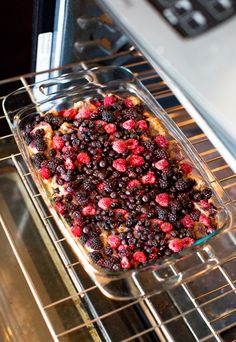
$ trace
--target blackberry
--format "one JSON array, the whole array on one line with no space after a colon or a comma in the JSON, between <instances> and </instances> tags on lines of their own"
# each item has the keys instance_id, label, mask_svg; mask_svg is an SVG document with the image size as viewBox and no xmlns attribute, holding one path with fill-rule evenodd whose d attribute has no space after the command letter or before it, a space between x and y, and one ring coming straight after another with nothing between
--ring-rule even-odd
<instances>
[{"instance_id":1,"label":"blackberry","mask_svg":"<svg viewBox=\"0 0 236 342\"><path fill-rule=\"evenodd\" d=\"M212 190L208 188L206 188L201 191L201 195L202 199L208 200L209 199L212 197Z\"/></svg>"},{"instance_id":2,"label":"blackberry","mask_svg":"<svg viewBox=\"0 0 236 342\"><path fill-rule=\"evenodd\" d=\"M83 233L82 234L80 237L80 241L84 244L89 240L89 238L87 234Z\"/></svg>"},{"instance_id":3,"label":"blackberry","mask_svg":"<svg viewBox=\"0 0 236 342\"><path fill-rule=\"evenodd\" d=\"M76 197L79 205L83 206L88 204L89 201L86 195L86 193L82 192L80 192L76 194Z\"/></svg>"},{"instance_id":4,"label":"blackberry","mask_svg":"<svg viewBox=\"0 0 236 342\"><path fill-rule=\"evenodd\" d=\"M55 157L57 152L56 151L55 149L51 149L49 152L49 157L54 158Z\"/></svg>"},{"instance_id":5,"label":"blackberry","mask_svg":"<svg viewBox=\"0 0 236 342\"><path fill-rule=\"evenodd\" d=\"M24 140L28 146L31 142L32 140L32 139L30 134L25 132L24 136Z\"/></svg>"},{"instance_id":6,"label":"blackberry","mask_svg":"<svg viewBox=\"0 0 236 342\"><path fill-rule=\"evenodd\" d=\"M182 207L182 204L181 203L177 201L174 201L169 204L169 208L172 213L175 213L181 211Z\"/></svg>"},{"instance_id":7,"label":"blackberry","mask_svg":"<svg viewBox=\"0 0 236 342\"><path fill-rule=\"evenodd\" d=\"M103 267L109 269L107 270L111 270L113 266L117 261L117 258L113 257L109 257L105 259L103 265Z\"/></svg>"},{"instance_id":8,"label":"blackberry","mask_svg":"<svg viewBox=\"0 0 236 342\"><path fill-rule=\"evenodd\" d=\"M167 221L168 219L168 214L166 210L161 208L157 206L156 209L156 213L159 219L163 221Z\"/></svg>"},{"instance_id":9,"label":"blackberry","mask_svg":"<svg viewBox=\"0 0 236 342\"><path fill-rule=\"evenodd\" d=\"M37 129L34 134L35 139L39 139L43 137L45 134L45 133L44 129Z\"/></svg>"},{"instance_id":10,"label":"blackberry","mask_svg":"<svg viewBox=\"0 0 236 342\"><path fill-rule=\"evenodd\" d=\"M112 123L116 122L116 116L110 111L103 111L102 114L102 120L103 120L107 122Z\"/></svg>"},{"instance_id":11,"label":"blackberry","mask_svg":"<svg viewBox=\"0 0 236 342\"><path fill-rule=\"evenodd\" d=\"M158 159L156 160L167 159L168 159L168 153L163 149L157 149L153 151L154 156Z\"/></svg>"},{"instance_id":12,"label":"blackberry","mask_svg":"<svg viewBox=\"0 0 236 342\"><path fill-rule=\"evenodd\" d=\"M191 194L191 196L195 202L200 202L201 198L202 200L201 192L197 190L195 191Z\"/></svg>"},{"instance_id":13,"label":"blackberry","mask_svg":"<svg viewBox=\"0 0 236 342\"><path fill-rule=\"evenodd\" d=\"M42 152L46 150L47 149L47 145L43 139L36 139L35 142L35 148L40 152Z\"/></svg>"},{"instance_id":14,"label":"blackberry","mask_svg":"<svg viewBox=\"0 0 236 342\"><path fill-rule=\"evenodd\" d=\"M92 183L91 179L88 179L83 182L83 186L84 190L89 191L91 191L95 189L95 187L94 183Z\"/></svg>"},{"instance_id":15,"label":"blackberry","mask_svg":"<svg viewBox=\"0 0 236 342\"><path fill-rule=\"evenodd\" d=\"M103 244L101 240L99 238L95 237L93 237L89 242L90 247L94 250L101 250L103 248Z\"/></svg>"},{"instance_id":16,"label":"blackberry","mask_svg":"<svg viewBox=\"0 0 236 342\"><path fill-rule=\"evenodd\" d=\"M34 125L31 123L27 124L26 124L25 128L25 132L28 133L30 133L33 128Z\"/></svg>"},{"instance_id":17,"label":"blackberry","mask_svg":"<svg viewBox=\"0 0 236 342\"><path fill-rule=\"evenodd\" d=\"M57 169L57 167L61 164L61 160L58 158L51 158L53 159L49 160L48 164L49 170L50 168L51 173L55 173Z\"/></svg>"},{"instance_id":18,"label":"blackberry","mask_svg":"<svg viewBox=\"0 0 236 342\"><path fill-rule=\"evenodd\" d=\"M177 214L175 213L170 213L172 212L168 213L168 221L171 223L175 223L177 220Z\"/></svg>"},{"instance_id":19,"label":"blackberry","mask_svg":"<svg viewBox=\"0 0 236 342\"><path fill-rule=\"evenodd\" d=\"M136 120L139 119L138 116L138 114L134 107L132 108L133 107L122 110L121 115L122 113L123 118L126 120L132 119Z\"/></svg>"},{"instance_id":20,"label":"blackberry","mask_svg":"<svg viewBox=\"0 0 236 342\"><path fill-rule=\"evenodd\" d=\"M191 218L195 221L198 221L201 213L200 211L196 209L197 210L192 211L190 214Z\"/></svg>"},{"instance_id":21,"label":"blackberry","mask_svg":"<svg viewBox=\"0 0 236 342\"><path fill-rule=\"evenodd\" d=\"M158 187L162 190L166 190L169 186L169 182L167 180L163 179L159 179L157 183L158 183Z\"/></svg>"},{"instance_id":22,"label":"blackberry","mask_svg":"<svg viewBox=\"0 0 236 342\"><path fill-rule=\"evenodd\" d=\"M112 255L113 251L112 248L108 247L105 247L104 249L104 253L107 257L108 256Z\"/></svg>"},{"instance_id":23,"label":"blackberry","mask_svg":"<svg viewBox=\"0 0 236 342\"><path fill-rule=\"evenodd\" d=\"M33 155L32 158L34 164L37 169L39 169L41 167L41 163L46 160L47 160L46 156L42 153L37 153Z\"/></svg>"},{"instance_id":24,"label":"blackberry","mask_svg":"<svg viewBox=\"0 0 236 342\"><path fill-rule=\"evenodd\" d=\"M148 140L144 142L143 145L147 150L152 151L154 150L156 146L155 147L155 143L149 140Z\"/></svg>"},{"instance_id":25,"label":"blackberry","mask_svg":"<svg viewBox=\"0 0 236 342\"><path fill-rule=\"evenodd\" d=\"M184 191L188 190L190 186L189 181L185 181L184 179L179 179L175 184L175 186L176 190L180 191Z\"/></svg>"},{"instance_id":26,"label":"blackberry","mask_svg":"<svg viewBox=\"0 0 236 342\"><path fill-rule=\"evenodd\" d=\"M114 181L109 180L105 180L104 183L104 190L109 193L113 191L115 188L114 184L115 185Z\"/></svg>"},{"instance_id":27,"label":"blackberry","mask_svg":"<svg viewBox=\"0 0 236 342\"><path fill-rule=\"evenodd\" d=\"M93 252L89 254L89 255L93 262L97 264L100 259L102 259L102 254L99 252Z\"/></svg>"},{"instance_id":28,"label":"blackberry","mask_svg":"<svg viewBox=\"0 0 236 342\"><path fill-rule=\"evenodd\" d=\"M112 270L115 271L121 271L122 268L121 267L120 263L116 263L112 266Z\"/></svg>"}]
</instances>

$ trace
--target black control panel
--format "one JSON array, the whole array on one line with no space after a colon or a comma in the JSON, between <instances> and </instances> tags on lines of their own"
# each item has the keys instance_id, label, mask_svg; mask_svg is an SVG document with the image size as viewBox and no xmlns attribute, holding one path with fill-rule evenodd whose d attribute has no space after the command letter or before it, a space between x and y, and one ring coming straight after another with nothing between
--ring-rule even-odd
<instances>
[{"instance_id":1,"label":"black control panel","mask_svg":"<svg viewBox=\"0 0 236 342\"><path fill-rule=\"evenodd\" d=\"M236 0L148 0L168 22L175 30L185 37L194 37L204 33L220 24L236 14Z\"/></svg>"}]
</instances>

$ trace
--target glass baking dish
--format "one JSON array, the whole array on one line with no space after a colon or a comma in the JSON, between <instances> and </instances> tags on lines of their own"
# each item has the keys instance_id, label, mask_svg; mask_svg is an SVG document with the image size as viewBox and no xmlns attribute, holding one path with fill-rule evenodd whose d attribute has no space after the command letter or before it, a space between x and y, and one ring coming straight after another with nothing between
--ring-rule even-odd
<instances>
[{"instance_id":1,"label":"glass baking dish","mask_svg":"<svg viewBox=\"0 0 236 342\"><path fill-rule=\"evenodd\" d=\"M231 228L234 220L234 208L221 187L197 152L181 131L138 79L127 69L123 67L98 67L89 70L67 74L19 89L5 97L3 105L6 116L14 135L19 148L42 197L56 221L63 235L70 244L84 268L103 293L110 298L121 300L147 296L164 290L186 281L209 270L217 264L214 258L214 248L212 248L212 242ZM205 183L213 191L213 201L217 209L218 230L196 241L192 246L161 260L157 260L155 264L145 266L141 268L118 272L107 271L100 268L91 262L85 249L78 239L73 236L66 221L57 211L42 180L31 161L27 146L23 139L22 132L25 125L37 114L54 109L59 110L72 107L77 102L98 95L104 95L110 93L120 96L134 95L143 101L147 110L162 123L168 133L168 141L175 141L181 149L185 159L194 165L194 176Z\"/></svg>"}]
</instances>

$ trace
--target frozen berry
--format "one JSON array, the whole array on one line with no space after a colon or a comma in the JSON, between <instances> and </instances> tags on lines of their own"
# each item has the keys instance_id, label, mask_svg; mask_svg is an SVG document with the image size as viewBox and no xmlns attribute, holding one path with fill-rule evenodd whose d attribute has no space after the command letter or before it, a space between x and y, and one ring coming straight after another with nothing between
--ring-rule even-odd
<instances>
[{"instance_id":1,"label":"frozen berry","mask_svg":"<svg viewBox=\"0 0 236 342\"><path fill-rule=\"evenodd\" d=\"M185 228L189 228L190 229L194 227L194 222L189 214L186 214L181 220L181 222Z\"/></svg>"},{"instance_id":2,"label":"frozen berry","mask_svg":"<svg viewBox=\"0 0 236 342\"><path fill-rule=\"evenodd\" d=\"M117 129L115 124L109 123L111 124L107 124L104 126L104 130L106 131L106 133L110 134L115 133Z\"/></svg>"},{"instance_id":3,"label":"frozen berry","mask_svg":"<svg viewBox=\"0 0 236 342\"><path fill-rule=\"evenodd\" d=\"M53 148L57 150L61 150L63 147L65 143L63 139L61 138L63 137L58 136L54 136L52 140L52 144Z\"/></svg>"},{"instance_id":4,"label":"frozen berry","mask_svg":"<svg viewBox=\"0 0 236 342\"><path fill-rule=\"evenodd\" d=\"M171 224L167 222L163 222L160 226L160 227L163 232L167 233L173 230L173 228L172 224Z\"/></svg>"},{"instance_id":5,"label":"frozen berry","mask_svg":"<svg viewBox=\"0 0 236 342\"><path fill-rule=\"evenodd\" d=\"M125 255L123 258L122 256L121 263L121 267L124 269L130 269L131 265L129 260Z\"/></svg>"},{"instance_id":6,"label":"frozen berry","mask_svg":"<svg viewBox=\"0 0 236 342\"><path fill-rule=\"evenodd\" d=\"M63 117L68 118L74 118L77 114L78 113L77 109L73 108L69 108L71 109L64 110L63 113Z\"/></svg>"},{"instance_id":7,"label":"frozen berry","mask_svg":"<svg viewBox=\"0 0 236 342\"><path fill-rule=\"evenodd\" d=\"M193 238L187 237L186 237L181 240L183 248L189 247L195 242Z\"/></svg>"},{"instance_id":8,"label":"frozen berry","mask_svg":"<svg viewBox=\"0 0 236 342\"><path fill-rule=\"evenodd\" d=\"M82 152L77 155L77 160L79 164L86 164L90 163L90 158L89 156L86 152Z\"/></svg>"},{"instance_id":9,"label":"frozen berry","mask_svg":"<svg viewBox=\"0 0 236 342\"><path fill-rule=\"evenodd\" d=\"M98 191L102 191L104 188L104 182L100 183L97 185L97 187Z\"/></svg>"},{"instance_id":10,"label":"frozen berry","mask_svg":"<svg viewBox=\"0 0 236 342\"><path fill-rule=\"evenodd\" d=\"M145 151L145 148L143 146L139 146L139 144L132 152L136 155L141 154Z\"/></svg>"},{"instance_id":11,"label":"frozen berry","mask_svg":"<svg viewBox=\"0 0 236 342\"><path fill-rule=\"evenodd\" d=\"M181 162L180 167L184 174L188 174L192 172L192 166L187 163L182 163Z\"/></svg>"},{"instance_id":12,"label":"frozen berry","mask_svg":"<svg viewBox=\"0 0 236 342\"><path fill-rule=\"evenodd\" d=\"M136 147L137 149L138 144L138 140L134 139L131 138L131 139L126 140L126 147L131 150L135 149Z\"/></svg>"},{"instance_id":13,"label":"frozen berry","mask_svg":"<svg viewBox=\"0 0 236 342\"><path fill-rule=\"evenodd\" d=\"M114 148L112 149L118 153L122 153L125 152L126 148L126 142L122 140L116 140L113 144L112 148Z\"/></svg>"},{"instance_id":14,"label":"frozen berry","mask_svg":"<svg viewBox=\"0 0 236 342\"><path fill-rule=\"evenodd\" d=\"M126 170L126 160L121 158L114 160L112 165L117 171L121 172L125 172Z\"/></svg>"},{"instance_id":15,"label":"frozen berry","mask_svg":"<svg viewBox=\"0 0 236 342\"><path fill-rule=\"evenodd\" d=\"M159 135L155 137L155 141L159 147L164 148L166 148L168 145L168 141L165 136Z\"/></svg>"},{"instance_id":16,"label":"frozen berry","mask_svg":"<svg viewBox=\"0 0 236 342\"><path fill-rule=\"evenodd\" d=\"M169 167L169 163L166 159L162 159L158 161L154 164L155 168L157 168L159 170L163 170Z\"/></svg>"},{"instance_id":17,"label":"frozen berry","mask_svg":"<svg viewBox=\"0 0 236 342\"><path fill-rule=\"evenodd\" d=\"M114 235L110 235L108 238L108 243L111 248L116 249L120 244L121 243L119 238L117 237L119 236Z\"/></svg>"},{"instance_id":18,"label":"frozen berry","mask_svg":"<svg viewBox=\"0 0 236 342\"><path fill-rule=\"evenodd\" d=\"M148 129L148 125L146 121L144 120L139 120L137 123L139 129L143 130L147 130Z\"/></svg>"},{"instance_id":19,"label":"frozen berry","mask_svg":"<svg viewBox=\"0 0 236 342\"><path fill-rule=\"evenodd\" d=\"M71 229L72 234L76 237L80 237L82 234L82 228L80 226L74 225L76 226L72 226Z\"/></svg>"},{"instance_id":20,"label":"frozen berry","mask_svg":"<svg viewBox=\"0 0 236 342\"><path fill-rule=\"evenodd\" d=\"M103 248L103 244L101 240L97 237L94 237L87 242L87 243L91 249L98 251L102 249Z\"/></svg>"},{"instance_id":21,"label":"frozen berry","mask_svg":"<svg viewBox=\"0 0 236 342\"><path fill-rule=\"evenodd\" d=\"M77 116L76 114L76 119L87 119L91 117L92 112L90 110L86 109L80 109L78 112Z\"/></svg>"},{"instance_id":22,"label":"frozen berry","mask_svg":"<svg viewBox=\"0 0 236 342\"><path fill-rule=\"evenodd\" d=\"M145 256L144 252L140 251L136 251L133 255L133 259L135 262L139 262L144 263L147 259L146 254Z\"/></svg>"},{"instance_id":23,"label":"frozen berry","mask_svg":"<svg viewBox=\"0 0 236 342\"><path fill-rule=\"evenodd\" d=\"M96 128L99 129L97 128L102 128L103 127L104 128L107 124L105 121L101 120L96 120L95 123Z\"/></svg>"},{"instance_id":24,"label":"frozen berry","mask_svg":"<svg viewBox=\"0 0 236 342\"><path fill-rule=\"evenodd\" d=\"M129 99L124 99L124 103L126 107L131 108L129 107L133 107L133 102Z\"/></svg>"},{"instance_id":25,"label":"frozen berry","mask_svg":"<svg viewBox=\"0 0 236 342\"><path fill-rule=\"evenodd\" d=\"M91 205L87 205L89 206L85 206L82 210L82 214L85 216L92 216L96 215L96 211L94 207Z\"/></svg>"},{"instance_id":26,"label":"frozen berry","mask_svg":"<svg viewBox=\"0 0 236 342\"><path fill-rule=\"evenodd\" d=\"M127 185L129 187L127 188L137 187L141 185L141 182L139 180L135 179L134 180L130 180Z\"/></svg>"},{"instance_id":27,"label":"frozen berry","mask_svg":"<svg viewBox=\"0 0 236 342\"><path fill-rule=\"evenodd\" d=\"M155 200L160 206L164 207L168 207L169 203L169 195L166 193L162 193L158 194L155 198Z\"/></svg>"},{"instance_id":28,"label":"frozen berry","mask_svg":"<svg viewBox=\"0 0 236 342\"><path fill-rule=\"evenodd\" d=\"M115 104L116 100L114 96L105 96L103 102L104 106L106 107L111 106L114 102Z\"/></svg>"},{"instance_id":29,"label":"frozen berry","mask_svg":"<svg viewBox=\"0 0 236 342\"><path fill-rule=\"evenodd\" d=\"M71 158L66 158L65 163L64 164L66 169L69 170L74 170L75 167L73 162Z\"/></svg>"},{"instance_id":30,"label":"frozen berry","mask_svg":"<svg viewBox=\"0 0 236 342\"><path fill-rule=\"evenodd\" d=\"M133 129L134 127L135 129L136 124L135 120L130 119L130 120L125 121L122 125L124 129L129 130Z\"/></svg>"},{"instance_id":31,"label":"frozen berry","mask_svg":"<svg viewBox=\"0 0 236 342\"><path fill-rule=\"evenodd\" d=\"M210 208L211 205L210 204L208 201L209 200L200 200L200 204L201 208L206 209L206 210Z\"/></svg>"},{"instance_id":32,"label":"frozen berry","mask_svg":"<svg viewBox=\"0 0 236 342\"><path fill-rule=\"evenodd\" d=\"M49 169L46 167L42 167L40 170L40 174L43 179L46 179L50 178L51 174Z\"/></svg>"},{"instance_id":33,"label":"frozen berry","mask_svg":"<svg viewBox=\"0 0 236 342\"><path fill-rule=\"evenodd\" d=\"M64 208L61 202L57 202L56 205L57 211L61 214L63 215L65 212Z\"/></svg>"},{"instance_id":34,"label":"frozen berry","mask_svg":"<svg viewBox=\"0 0 236 342\"><path fill-rule=\"evenodd\" d=\"M106 210L108 210L112 204L113 202L114 204L114 200L108 197L104 197L102 198L98 201L98 205L101 209Z\"/></svg>"},{"instance_id":35,"label":"frozen berry","mask_svg":"<svg viewBox=\"0 0 236 342\"><path fill-rule=\"evenodd\" d=\"M211 222L210 218L205 215L206 214L201 214L199 218L199 222L203 223L205 226L210 227L211 223Z\"/></svg>"},{"instance_id":36,"label":"frozen berry","mask_svg":"<svg viewBox=\"0 0 236 342\"><path fill-rule=\"evenodd\" d=\"M170 240L168 245L169 249L170 249L174 252L176 253L182 250L183 247L182 242L180 239L176 238L177 239Z\"/></svg>"},{"instance_id":37,"label":"frozen berry","mask_svg":"<svg viewBox=\"0 0 236 342\"><path fill-rule=\"evenodd\" d=\"M155 184L156 180L156 178L154 172L150 171L146 174L147 175L142 176L141 180L143 184Z\"/></svg>"},{"instance_id":38,"label":"frozen berry","mask_svg":"<svg viewBox=\"0 0 236 342\"><path fill-rule=\"evenodd\" d=\"M134 166L141 166L145 164L145 161L143 157L136 155L131 155L128 159L128 161L129 165Z\"/></svg>"}]
</instances>

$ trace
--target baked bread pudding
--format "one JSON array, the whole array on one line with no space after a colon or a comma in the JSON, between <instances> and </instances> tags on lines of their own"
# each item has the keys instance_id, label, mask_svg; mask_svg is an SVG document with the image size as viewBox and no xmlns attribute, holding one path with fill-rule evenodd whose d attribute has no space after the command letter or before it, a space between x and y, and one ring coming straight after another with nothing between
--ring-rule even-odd
<instances>
[{"instance_id":1,"label":"baked bread pudding","mask_svg":"<svg viewBox=\"0 0 236 342\"><path fill-rule=\"evenodd\" d=\"M159 259L179 252L183 249L190 246L197 240L213 232L217 227L217 210L212 201L212 191L197 174L192 165L184 159L183 153L176 141L170 139L160 121L149 113L140 99L132 95L122 97L112 94L90 98L75 103L73 108L54 110L36 115L33 121L25 125L23 135L33 162L58 212L65 219L72 234L85 248L91 261L103 269L116 272L135 268L154 263Z\"/></svg>"}]
</instances>

